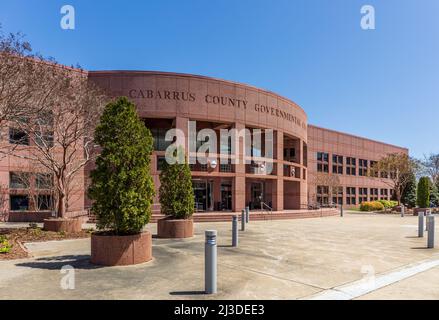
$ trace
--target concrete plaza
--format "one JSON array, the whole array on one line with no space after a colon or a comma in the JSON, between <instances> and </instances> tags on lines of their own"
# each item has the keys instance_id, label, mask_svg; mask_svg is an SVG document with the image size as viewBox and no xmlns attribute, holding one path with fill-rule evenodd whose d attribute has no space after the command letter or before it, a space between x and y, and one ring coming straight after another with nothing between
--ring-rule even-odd
<instances>
[{"instance_id":1,"label":"concrete plaza","mask_svg":"<svg viewBox=\"0 0 439 320\"><path fill-rule=\"evenodd\" d=\"M251 221L244 232L240 232L238 248L231 248L231 222L197 223L195 237L188 240L153 239L153 261L141 265L126 267L97 267L89 263L90 239L72 240L26 244L34 258L0 262L0 299L326 299L439 299L439 248L426 249L427 238L417 238L417 217L407 216L376 214L346 213L344 217L332 217L308 219L267 221ZM204 231L208 229L218 229L218 295L204 295ZM75 268L75 290L62 289L61 282L64 276L60 271L66 264ZM146 228L155 234L156 225L152 224Z\"/></svg>"}]
</instances>

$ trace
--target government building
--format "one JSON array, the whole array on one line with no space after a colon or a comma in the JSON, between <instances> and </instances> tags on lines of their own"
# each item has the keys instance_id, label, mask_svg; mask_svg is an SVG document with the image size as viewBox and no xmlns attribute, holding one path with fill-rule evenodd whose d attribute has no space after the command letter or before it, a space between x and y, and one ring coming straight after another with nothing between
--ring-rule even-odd
<instances>
[{"instance_id":1,"label":"government building","mask_svg":"<svg viewBox=\"0 0 439 320\"><path fill-rule=\"evenodd\" d=\"M389 153L408 153L408 149L311 125L305 110L292 101L275 93L248 85L197 75L143 71L88 71L88 78L114 97L125 96L136 104L139 116L150 130L154 139L154 150L151 163L151 171L156 189L160 186L159 174L165 159L165 151L172 142L164 138L170 129L179 129L187 138L191 127L197 134L208 128L218 135L218 153L207 163L191 162L191 166L196 211L205 213L214 212L236 212L248 206L255 211L272 210L280 213L341 205L352 207L369 200L390 199L393 191L388 182L379 177L370 177L367 173L373 163ZM42 220L44 213L32 211L25 196L13 180L15 168L12 159L2 159L0 163L0 182L8 187L8 221ZM248 149L239 137L235 155L243 161L231 158L223 160L223 146L220 142L221 132L234 129L252 137L259 136L262 142ZM76 190L76 198L69 207L74 211L85 211L91 206L85 191L89 181L88 176L94 165L90 164L82 174L81 187ZM189 152L188 157L193 160L196 155L191 153L190 138L184 143ZM156 197L152 212L160 213L159 201ZM202 147L203 141L195 140L196 148Z\"/></svg>"}]
</instances>

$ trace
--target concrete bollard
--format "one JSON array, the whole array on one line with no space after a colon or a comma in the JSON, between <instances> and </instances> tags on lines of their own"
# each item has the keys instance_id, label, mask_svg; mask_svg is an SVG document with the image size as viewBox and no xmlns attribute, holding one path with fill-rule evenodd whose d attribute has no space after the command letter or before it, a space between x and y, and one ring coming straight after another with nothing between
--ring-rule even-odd
<instances>
[{"instance_id":1,"label":"concrete bollard","mask_svg":"<svg viewBox=\"0 0 439 320\"><path fill-rule=\"evenodd\" d=\"M241 213L241 231L245 231L245 223L246 219L245 214L245 210L243 209Z\"/></svg>"},{"instance_id":2,"label":"concrete bollard","mask_svg":"<svg viewBox=\"0 0 439 320\"><path fill-rule=\"evenodd\" d=\"M435 217L436 216L432 215L428 217L428 223L427 221L428 228L428 232L427 247L430 248L434 248L434 244L435 224Z\"/></svg>"},{"instance_id":3,"label":"concrete bollard","mask_svg":"<svg viewBox=\"0 0 439 320\"><path fill-rule=\"evenodd\" d=\"M245 209L246 213L246 223L249 223L249 209L248 205Z\"/></svg>"},{"instance_id":4,"label":"concrete bollard","mask_svg":"<svg viewBox=\"0 0 439 320\"><path fill-rule=\"evenodd\" d=\"M235 214L232 219L232 247L237 247L238 245L238 218Z\"/></svg>"},{"instance_id":5,"label":"concrete bollard","mask_svg":"<svg viewBox=\"0 0 439 320\"><path fill-rule=\"evenodd\" d=\"M425 214L425 231L429 232L428 231L428 227L429 227L428 223L430 215L430 213L428 209Z\"/></svg>"},{"instance_id":6,"label":"concrete bollard","mask_svg":"<svg viewBox=\"0 0 439 320\"><path fill-rule=\"evenodd\" d=\"M405 215L405 207L403 204L401 207L401 217L404 217Z\"/></svg>"},{"instance_id":7,"label":"concrete bollard","mask_svg":"<svg viewBox=\"0 0 439 320\"><path fill-rule=\"evenodd\" d=\"M340 215L342 218L344 213L343 210L343 205L341 205L340 208Z\"/></svg>"},{"instance_id":8,"label":"concrete bollard","mask_svg":"<svg viewBox=\"0 0 439 320\"><path fill-rule=\"evenodd\" d=\"M419 212L418 215L418 237L423 237L424 229L424 212Z\"/></svg>"},{"instance_id":9,"label":"concrete bollard","mask_svg":"<svg viewBox=\"0 0 439 320\"><path fill-rule=\"evenodd\" d=\"M217 230L206 230L205 233L205 294L213 294L217 293Z\"/></svg>"}]
</instances>

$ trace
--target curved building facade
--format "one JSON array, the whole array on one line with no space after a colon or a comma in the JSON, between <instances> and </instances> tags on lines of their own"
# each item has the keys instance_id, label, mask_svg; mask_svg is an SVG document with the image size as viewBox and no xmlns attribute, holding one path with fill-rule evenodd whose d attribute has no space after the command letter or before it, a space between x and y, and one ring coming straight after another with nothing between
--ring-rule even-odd
<instances>
[{"instance_id":1,"label":"curved building facade","mask_svg":"<svg viewBox=\"0 0 439 320\"><path fill-rule=\"evenodd\" d=\"M111 96L126 96L136 104L139 115L151 130L155 143L155 149L152 161L152 172L156 189L160 186L159 175L165 152L171 141L165 141L166 132L171 129L180 129L186 138L185 145L189 153L197 211L221 211L226 210L237 211L249 205L251 209L271 208L276 211L306 208L307 202L307 116L303 109L293 102L274 93L243 84L201 76L174 73L129 71L97 71L89 73L89 78L98 85L106 89ZM217 154L210 156L207 164L196 158L196 153L206 140L193 142L196 138L193 132L200 134L205 129L212 129L217 135ZM233 129L239 133L236 142L236 148L227 162L224 158L221 143L222 132ZM153 208L159 212L158 197ZM260 137L260 144L254 142L256 137ZM249 137L253 144L248 148Z\"/></svg>"}]
</instances>

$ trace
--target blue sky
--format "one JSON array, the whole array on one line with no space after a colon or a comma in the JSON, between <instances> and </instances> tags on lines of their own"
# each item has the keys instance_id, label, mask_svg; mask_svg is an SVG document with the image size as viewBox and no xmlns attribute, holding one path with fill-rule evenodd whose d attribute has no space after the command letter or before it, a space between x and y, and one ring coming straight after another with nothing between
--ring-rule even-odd
<instances>
[{"instance_id":1,"label":"blue sky","mask_svg":"<svg viewBox=\"0 0 439 320\"><path fill-rule=\"evenodd\" d=\"M137 69L181 72L207 75L250 84L276 92L293 100L306 110L310 123L410 148L412 155L419 157L439 150L438 138L439 134L439 0L193 0L150 0L134 1L76 0L12 1L0 0L0 21L7 32L23 31L36 51L56 58L59 62L70 65L79 63L83 68L91 70L110 69ZM66 4L74 5L76 12L76 30L62 30L60 26L60 7ZM361 7L366 4L374 5L376 12L376 29L367 31L360 29Z\"/></svg>"}]
</instances>

